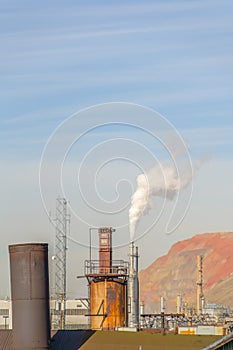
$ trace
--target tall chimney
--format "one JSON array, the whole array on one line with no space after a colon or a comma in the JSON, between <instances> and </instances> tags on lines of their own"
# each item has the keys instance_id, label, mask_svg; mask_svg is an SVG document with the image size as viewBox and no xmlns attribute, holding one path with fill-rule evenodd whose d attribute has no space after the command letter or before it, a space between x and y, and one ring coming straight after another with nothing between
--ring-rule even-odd
<instances>
[{"instance_id":1,"label":"tall chimney","mask_svg":"<svg viewBox=\"0 0 233 350\"><path fill-rule=\"evenodd\" d=\"M197 313L199 316L202 312L202 308L203 290L203 281L202 268L203 256L199 255L197 257Z\"/></svg>"},{"instance_id":2,"label":"tall chimney","mask_svg":"<svg viewBox=\"0 0 233 350\"><path fill-rule=\"evenodd\" d=\"M176 310L177 314L181 313L182 311L182 299L181 294L179 294L177 295L176 304Z\"/></svg>"},{"instance_id":3,"label":"tall chimney","mask_svg":"<svg viewBox=\"0 0 233 350\"><path fill-rule=\"evenodd\" d=\"M130 250L129 257L130 255L129 268L128 289L128 326L131 328L140 326L139 325L139 295L138 274L138 247L136 247L136 253L134 247L134 243L132 240L130 243Z\"/></svg>"},{"instance_id":4,"label":"tall chimney","mask_svg":"<svg viewBox=\"0 0 233 350\"><path fill-rule=\"evenodd\" d=\"M99 259L100 273L105 273L107 274L111 272L112 260L112 231L113 231L111 227L104 227L98 229L99 237Z\"/></svg>"},{"instance_id":5,"label":"tall chimney","mask_svg":"<svg viewBox=\"0 0 233 350\"><path fill-rule=\"evenodd\" d=\"M49 305L49 290L48 257L48 244L41 243L33 244L27 244L9 245L10 263L11 287L13 336L13 350L19 350L50 349L50 328Z\"/></svg>"},{"instance_id":6,"label":"tall chimney","mask_svg":"<svg viewBox=\"0 0 233 350\"><path fill-rule=\"evenodd\" d=\"M160 312L163 313L164 313L166 308L165 303L166 299L162 296L160 298Z\"/></svg>"}]
</instances>

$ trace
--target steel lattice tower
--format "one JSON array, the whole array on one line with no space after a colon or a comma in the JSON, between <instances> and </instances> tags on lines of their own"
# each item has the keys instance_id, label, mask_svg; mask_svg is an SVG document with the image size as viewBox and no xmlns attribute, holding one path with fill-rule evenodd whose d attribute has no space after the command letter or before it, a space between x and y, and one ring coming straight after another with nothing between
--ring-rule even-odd
<instances>
[{"instance_id":1,"label":"steel lattice tower","mask_svg":"<svg viewBox=\"0 0 233 350\"><path fill-rule=\"evenodd\" d=\"M55 289L57 304L56 321L58 328L63 329L65 328L65 322L66 314L65 316L66 304L66 262L67 240L67 232L69 232L70 221L70 217L67 211L67 202L65 198L58 197L56 201L56 231L55 254Z\"/></svg>"}]
</instances>

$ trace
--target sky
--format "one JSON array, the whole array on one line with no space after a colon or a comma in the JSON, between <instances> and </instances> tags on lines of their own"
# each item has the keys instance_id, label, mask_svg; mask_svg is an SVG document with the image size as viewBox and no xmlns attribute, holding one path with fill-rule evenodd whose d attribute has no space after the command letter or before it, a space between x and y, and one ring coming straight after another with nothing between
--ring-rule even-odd
<instances>
[{"instance_id":1,"label":"sky","mask_svg":"<svg viewBox=\"0 0 233 350\"><path fill-rule=\"evenodd\" d=\"M86 282L75 278L83 273L83 262L88 256L88 231L90 226L111 225L118 228L114 238L116 243L115 256L127 259L128 226L127 215L132 194L136 188L136 179L141 171L146 171L159 162L167 161L167 152L157 140L164 133L160 129L161 120L166 124L166 145L178 134L185 140L194 165L202 159L202 165L193 177L193 190L188 212L181 224L172 234L166 234L165 227L174 204L168 202L161 218L152 229L137 241L140 253L140 268L145 268L161 255L166 254L173 243L202 232L223 231L232 230L233 120L233 44L232 1L199 0L123 1L33 1L0 0L0 75L0 99L1 213L0 228L1 232L0 259L2 278L0 286L0 298L9 295L8 244L36 241L48 242L50 246L50 256L54 254L54 228L47 215L46 209L54 219L57 195L65 196L70 201L71 213L71 235L73 239L68 241L68 296L83 296L86 292ZM159 198L149 215L141 218L138 235L148 229L149 222L153 222L163 204ZM187 204L191 192L190 187L181 194L183 206L181 212ZM61 159L63 159L62 186L60 186ZM122 209L121 215L108 213ZM39 174L41 169L42 182L39 187ZM51 261L51 275L54 268Z\"/></svg>"}]
</instances>

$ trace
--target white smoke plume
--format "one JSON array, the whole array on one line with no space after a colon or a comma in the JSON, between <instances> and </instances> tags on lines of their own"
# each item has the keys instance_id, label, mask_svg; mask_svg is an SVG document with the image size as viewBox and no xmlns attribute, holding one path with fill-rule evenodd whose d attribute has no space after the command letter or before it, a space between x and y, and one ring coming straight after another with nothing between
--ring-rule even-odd
<instances>
[{"instance_id":1,"label":"white smoke plume","mask_svg":"<svg viewBox=\"0 0 233 350\"><path fill-rule=\"evenodd\" d=\"M153 206L154 202L154 197L160 197L172 200L178 192L180 190L188 185L192 179L192 175L191 171L178 174L177 170L175 166L165 164L165 165L156 166L151 169L145 173L141 174L137 176L137 188L135 192L131 198L131 206L129 210L130 240L133 240L137 224L141 216L147 214Z\"/></svg>"}]
</instances>

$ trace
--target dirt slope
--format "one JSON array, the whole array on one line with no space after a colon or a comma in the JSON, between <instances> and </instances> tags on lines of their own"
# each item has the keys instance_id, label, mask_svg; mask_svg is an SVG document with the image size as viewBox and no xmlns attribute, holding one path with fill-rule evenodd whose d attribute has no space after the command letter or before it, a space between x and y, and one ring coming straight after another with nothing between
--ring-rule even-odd
<instances>
[{"instance_id":1,"label":"dirt slope","mask_svg":"<svg viewBox=\"0 0 233 350\"><path fill-rule=\"evenodd\" d=\"M159 304L160 296L166 297L166 311L176 311L176 296L181 292L184 299L191 305L195 305L196 299L196 282L197 278L196 267L197 255L203 255L204 294L209 302L216 302L233 307L233 232L219 232L215 233L198 234L191 238L174 244L166 255L159 258L147 268L139 273L140 287L140 300L144 300L146 305L146 311L151 312L159 312L160 308Z\"/></svg>"}]
</instances>

